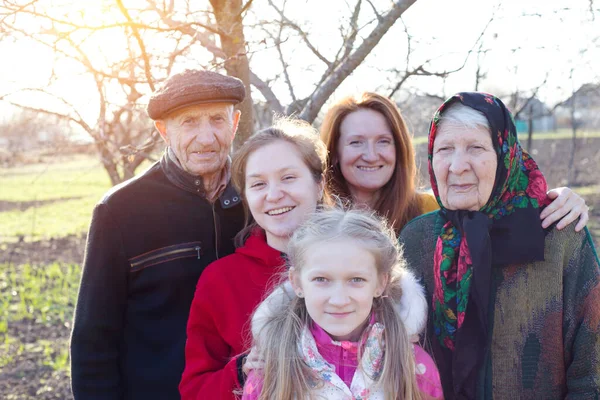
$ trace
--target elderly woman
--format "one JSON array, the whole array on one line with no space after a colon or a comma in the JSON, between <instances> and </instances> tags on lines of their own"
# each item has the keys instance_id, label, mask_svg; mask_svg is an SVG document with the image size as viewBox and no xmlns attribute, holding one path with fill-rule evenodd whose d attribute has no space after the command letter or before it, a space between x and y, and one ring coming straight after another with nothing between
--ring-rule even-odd
<instances>
[{"instance_id":1,"label":"elderly woman","mask_svg":"<svg viewBox=\"0 0 600 400\"><path fill-rule=\"evenodd\" d=\"M553 226L543 229L539 221L540 213L548 203L545 180L534 160L520 147L511 113L498 98L484 93L460 93L447 100L435 114L429 133L429 168L432 187L441 209L413 220L401 231L400 240L405 244L405 255L412 268L420 272L431 300L427 338L439 368L446 399L529 399L598 398L600 394L600 275L598 257L587 229L577 234L571 226L559 231Z\"/></svg>"},{"instance_id":2,"label":"elderly woman","mask_svg":"<svg viewBox=\"0 0 600 400\"><path fill-rule=\"evenodd\" d=\"M428 193L417 192L415 183L417 167L415 163L412 139L400 110L392 100L373 92L365 92L356 95L343 98L330 107L323 120L321 127L321 137L327 147L328 155L325 180L329 193L348 200L353 204L366 206L381 215L386 217L396 232L400 232L407 222L416 217L438 209L438 205L434 197ZM556 228L561 229L580 218L575 228L578 232L584 227L588 219L588 208L582 198L568 188L559 188L548 191L548 196L554 200L540 215L544 228L559 220Z\"/></svg>"}]
</instances>

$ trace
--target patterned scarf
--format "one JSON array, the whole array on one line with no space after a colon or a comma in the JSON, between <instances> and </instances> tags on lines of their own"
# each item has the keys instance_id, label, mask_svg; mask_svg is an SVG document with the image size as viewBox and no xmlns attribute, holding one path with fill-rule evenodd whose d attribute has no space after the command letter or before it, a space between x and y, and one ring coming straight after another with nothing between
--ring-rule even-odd
<instances>
[{"instance_id":1,"label":"patterned scarf","mask_svg":"<svg viewBox=\"0 0 600 400\"><path fill-rule=\"evenodd\" d=\"M362 348L362 357L359 361L361 366L357 368L352 380L351 387L348 387L335 371L335 366L328 363L319 352L316 342L308 326L304 327L298 347L299 352L304 361L320 381L314 383L312 397L334 400L382 400L386 397L382 386L376 384L382 370L385 350L384 339L384 326L380 323L375 323L367 327L368 335L361 344Z\"/></svg>"},{"instance_id":2,"label":"patterned scarf","mask_svg":"<svg viewBox=\"0 0 600 400\"><path fill-rule=\"evenodd\" d=\"M500 99L488 94L472 92L458 93L445 101L435 114L430 126L428 156L432 189L441 208L440 213L447 221L439 233L434 256L433 332L437 338L433 346L437 358L441 360L440 370L446 398L474 398L477 376L488 351L488 314L490 298L492 265L500 265L543 260L544 234L539 217L540 208L548 204L546 182L536 163L520 145L512 115ZM451 105L458 102L480 112L487 118L498 161L494 186L488 202L478 211L446 210L441 202L433 169L433 146L443 113Z\"/></svg>"}]
</instances>

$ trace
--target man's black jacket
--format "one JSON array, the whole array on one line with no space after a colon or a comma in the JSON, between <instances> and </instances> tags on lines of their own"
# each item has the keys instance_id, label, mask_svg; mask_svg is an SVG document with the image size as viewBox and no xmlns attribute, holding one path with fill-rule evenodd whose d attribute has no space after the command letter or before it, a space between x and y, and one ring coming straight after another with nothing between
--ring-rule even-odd
<instances>
[{"instance_id":1,"label":"man's black jacket","mask_svg":"<svg viewBox=\"0 0 600 400\"><path fill-rule=\"evenodd\" d=\"M233 238L243 226L243 208L239 197L230 185L213 205L205 199L201 179L185 173L166 154L145 173L114 188L95 207L87 241L84 263L71 341L72 386L75 399L179 399L178 386L184 366L184 351L186 339L186 324L197 281L204 268L214 260L234 252Z\"/></svg>"}]
</instances>

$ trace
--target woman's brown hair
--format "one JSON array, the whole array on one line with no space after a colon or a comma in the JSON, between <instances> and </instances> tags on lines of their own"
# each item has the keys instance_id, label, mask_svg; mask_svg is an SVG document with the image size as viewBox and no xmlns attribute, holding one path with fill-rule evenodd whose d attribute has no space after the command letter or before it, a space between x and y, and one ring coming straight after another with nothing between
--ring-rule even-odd
<instances>
[{"instance_id":1,"label":"woman's brown hair","mask_svg":"<svg viewBox=\"0 0 600 400\"><path fill-rule=\"evenodd\" d=\"M241 196L245 211L245 227L236 237L236 246L240 247L256 225L249 210L246 200L245 192L246 180L246 167L249 156L255 151L265 146L278 141L284 141L293 144L313 176L315 183L322 182L326 165L326 150L315 129L305 121L289 117L278 117L272 126L256 133L246 140L233 157L231 172L231 179L234 186ZM327 193L325 192L320 202L328 203Z\"/></svg>"},{"instance_id":2,"label":"woman's brown hair","mask_svg":"<svg viewBox=\"0 0 600 400\"><path fill-rule=\"evenodd\" d=\"M321 127L321 138L327 147L328 155L326 174L326 182L330 194L351 200L351 193L339 166L338 144L341 136L340 127L345 117L351 113L363 109L368 109L378 112L384 116L393 134L396 153L396 165L391 178L379 191L378 197L372 209L387 219L396 232L400 231L408 221L421 214L421 207L415 187L416 167L412 142L405 122L396 104L386 97L370 92L365 92L358 95L344 98L331 106L326 114Z\"/></svg>"}]
</instances>

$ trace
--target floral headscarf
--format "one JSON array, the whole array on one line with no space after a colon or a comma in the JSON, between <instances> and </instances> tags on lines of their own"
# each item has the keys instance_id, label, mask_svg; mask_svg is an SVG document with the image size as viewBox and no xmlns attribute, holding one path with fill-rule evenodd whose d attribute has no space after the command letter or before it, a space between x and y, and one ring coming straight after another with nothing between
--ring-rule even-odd
<instances>
[{"instance_id":1,"label":"floral headscarf","mask_svg":"<svg viewBox=\"0 0 600 400\"><path fill-rule=\"evenodd\" d=\"M441 208L440 213L447 221L439 233L434 256L433 332L437 339L433 344L437 359L441 361L440 369L445 393L449 392L460 398L475 398L476 378L489 349L488 314L490 304L492 267L543 260L544 234L539 217L540 208L548 204L546 195L547 187L545 179L534 161L519 143L513 117L501 100L489 94L474 92L458 93L445 101L435 114L430 126L428 155L431 186ZM488 201L479 211L447 210L441 202L433 167L433 148L437 132L445 111L454 103L460 103L482 113L488 121L494 147L498 158L494 187Z\"/></svg>"}]
</instances>

